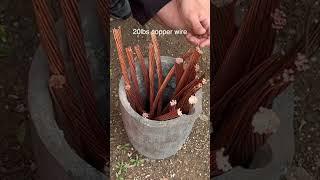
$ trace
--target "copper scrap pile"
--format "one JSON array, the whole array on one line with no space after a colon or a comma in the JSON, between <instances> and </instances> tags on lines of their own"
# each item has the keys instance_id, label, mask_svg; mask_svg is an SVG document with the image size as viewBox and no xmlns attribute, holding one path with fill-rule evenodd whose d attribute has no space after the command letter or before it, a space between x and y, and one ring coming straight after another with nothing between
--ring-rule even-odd
<instances>
[{"instance_id":1,"label":"copper scrap pile","mask_svg":"<svg viewBox=\"0 0 320 180\"><path fill-rule=\"evenodd\" d=\"M181 58L177 58L167 75L164 77L162 68L159 44L155 34L151 34L151 42L149 45L148 64L148 68L146 67L145 60L139 45L134 46L135 53L139 62L136 64L132 47L126 47L125 50L127 57L129 68L127 70L127 64L123 49L121 32L121 28L113 29L113 33L115 41L122 74L124 80L127 97L133 109L142 116L149 119L162 121L176 118L184 114L188 114L190 110L196 103L200 103L195 95L197 91L201 89L206 82L203 75L199 75L199 62L201 58L202 51L198 47L189 49L186 53L181 56ZM170 81L174 79L172 78L175 77L175 82L176 86L174 91L171 95L169 104L164 104L164 92ZM136 65L141 65L140 66L143 76L143 84L146 94L144 99L142 95L137 78ZM158 85L158 91L155 90L155 76L157 73Z\"/></svg>"}]
</instances>

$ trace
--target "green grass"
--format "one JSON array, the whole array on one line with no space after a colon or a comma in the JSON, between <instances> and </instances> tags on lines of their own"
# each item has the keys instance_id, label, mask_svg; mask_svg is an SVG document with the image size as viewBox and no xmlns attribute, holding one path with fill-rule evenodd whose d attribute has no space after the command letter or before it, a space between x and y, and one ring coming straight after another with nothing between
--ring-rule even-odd
<instances>
[{"instance_id":1,"label":"green grass","mask_svg":"<svg viewBox=\"0 0 320 180\"><path fill-rule=\"evenodd\" d=\"M135 156L137 157L130 159L130 165L134 167L136 167L140 166L144 163L144 159L140 159L138 155Z\"/></svg>"},{"instance_id":2,"label":"green grass","mask_svg":"<svg viewBox=\"0 0 320 180\"><path fill-rule=\"evenodd\" d=\"M130 145L129 144L125 144L123 145L118 145L117 148L119 150L122 152L126 153L129 149Z\"/></svg>"},{"instance_id":3,"label":"green grass","mask_svg":"<svg viewBox=\"0 0 320 180\"><path fill-rule=\"evenodd\" d=\"M123 174L124 175L127 171L129 166L130 165L126 163L122 161L123 162L118 162L116 166L116 180L124 180Z\"/></svg>"},{"instance_id":4,"label":"green grass","mask_svg":"<svg viewBox=\"0 0 320 180\"><path fill-rule=\"evenodd\" d=\"M129 168L140 167L138 166L143 166L144 160L138 155L133 156L135 157L131 157L131 154L133 153L128 152L130 148L130 144L122 144L124 145L119 145L117 146L117 150L124 154L128 154L129 159L125 160L118 161L115 166L115 172L116 180L123 180L125 179L125 175L127 172Z\"/></svg>"}]
</instances>

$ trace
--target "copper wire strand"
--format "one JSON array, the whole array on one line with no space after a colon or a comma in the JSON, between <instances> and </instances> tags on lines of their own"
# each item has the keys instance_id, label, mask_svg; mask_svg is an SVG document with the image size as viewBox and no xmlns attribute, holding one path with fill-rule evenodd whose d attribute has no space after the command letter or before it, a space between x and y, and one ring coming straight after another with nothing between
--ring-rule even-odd
<instances>
[{"instance_id":1,"label":"copper wire strand","mask_svg":"<svg viewBox=\"0 0 320 180\"><path fill-rule=\"evenodd\" d=\"M102 167L108 159L106 155L106 150L108 146L108 142L106 140L106 136L102 136L98 135L96 130L90 128L89 117L83 114L88 111L87 109L83 110L80 106L81 104L75 95L76 94L69 84L67 77L65 84L60 88L49 87L50 92L53 98L59 105L66 116L66 119L71 126L71 134L73 139L76 143L81 145L76 147L79 148L80 154L91 158L92 160L95 159L94 165L98 168L102 168ZM64 64L62 54L59 48L57 38L55 34L55 30L54 21L47 4L45 0L32 0L37 20L38 27L40 32L41 42L48 57L49 64L50 74L64 75ZM66 6L71 7L71 2L67 2ZM68 11L76 11L76 9L68 9ZM68 14L73 14L77 12L68 12ZM94 121L90 123L94 125ZM81 153L82 152L86 154Z\"/></svg>"},{"instance_id":2,"label":"copper wire strand","mask_svg":"<svg viewBox=\"0 0 320 180\"><path fill-rule=\"evenodd\" d=\"M153 101L154 103L155 93L154 76L155 71L154 70L154 66L155 62L154 57L154 49L152 44L150 42L149 47L149 75L150 89L149 87L150 91L149 103L150 105L150 110L152 109Z\"/></svg>"},{"instance_id":3,"label":"copper wire strand","mask_svg":"<svg viewBox=\"0 0 320 180\"><path fill-rule=\"evenodd\" d=\"M135 91L137 104L139 107L140 105L139 109L143 109L143 102L142 97L140 93L139 82L138 84L136 69L134 61L133 52L131 47L129 47L125 49L128 59L130 71L131 77L132 82L133 80L133 87L132 89L134 93Z\"/></svg>"},{"instance_id":4,"label":"copper wire strand","mask_svg":"<svg viewBox=\"0 0 320 180\"><path fill-rule=\"evenodd\" d=\"M161 86L163 82L163 75L162 68L161 57L160 48L156 35L157 34L151 33L151 39L154 49L154 54L156 65L157 72L158 78L158 87L162 87ZM157 110L157 114L159 114L161 112L162 104L162 99L159 99Z\"/></svg>"},{"instance_id":5,"label":"copper wire strand","mask_svg":"<svg viewBox=\"0 0 320 180\"><path fill-rule=\"evenodd\" d=\"M134 48L138 59L140 64L141 69L143 74L144 82L146 93L145 97L147 98L145 99L148 99L150 91L150 87L149 76L147 68L145 62L144 57L141 50L139 45L136 45Z\"/></svg>"},{"instance_id":6,"label":"copper wire strand","mask_svg":"<svg viewBox=\"0 0 320 180\"><path fill-rule=\"evenodd\" d=\"M163 98L163 94L165 89L170 81L174 75L175 70L175 66L173 66L170 70L161 86L158 91L158 92L154 101L150 112L150 116L153 117L157 107L158 106L162 105L160 104L160 100Z\"/></svg>"}]
</instances>

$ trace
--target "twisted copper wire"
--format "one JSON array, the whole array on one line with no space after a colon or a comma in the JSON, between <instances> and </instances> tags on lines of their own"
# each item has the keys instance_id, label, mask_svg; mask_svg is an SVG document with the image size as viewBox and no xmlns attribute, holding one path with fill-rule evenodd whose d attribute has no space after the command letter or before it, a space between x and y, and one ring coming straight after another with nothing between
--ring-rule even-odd
<instances>
[{"instance_id":1,"label":"twisted copper wire","mask_svg":"<svg viewBox=\"0 0 320 180\"><path fill-rule=\"evenodd\" d=\"M105 33L105 37L107 38L109 33L108 29L109 27L109 23L110 7L110 1L108 0L97 0L97 10L101 20L102 24L103 32ZM106 41L109 41L109 39L106 39Z\"/></svg>"},{"instance_id":2,"label":"twisted copper wire","mask_svg":"<svg viewBox=\"0 0 320 180\"><path fill-rule=\"evenodd\" d=\"M213 122L214 134L211 138L213 140L211 144L212 149L211 154L212 175L215 176L219 175L224 172L217 169L215 162L215 150L225 146L230 158L232 165L248 165L253 155L257 148L264 144L267 136L263 135L254 134L251 125L251 121L253 116L259 107L271 107L272 101L273 99L287 88L290 83L288 82L275 85L270 85L269 80L283 74L283 69L295 69L294 61L295 61L298 52L304 52L306 47L303 36L299 42L289 50L287 54L283 56L276 54L266 58L260 57L256 52L252 52L254 58L249 60L248 66L253 68L243 76L236 78L240 79L226 92L218 98L218 101L212 103L212 113L214 116ZM319 47L320 41L320 25L316 25L312 29L310 35L310 40L308 47L313 50L309 56ZM268 47L274 44L273 37L271 34L265 38L269 39L266 45ZM225 84L221 83L215 85L215 89ZM262 47L259 41L258 42L257 48L262 48ZM256 0L255 3L266 3L266 1L262 2ZM261 26L255 25L251 28L257 28ZM256 11L261 11L262 7ZM224 76L228 76L227 71ZM270 25L270 21L266 23ZM248 48L244 46L243 48Z\"/></svg>"},{"instance_id":3,"label":"twisted copper wire","mask_svg":"<svg viewBox=\"0 0 320 180\"><path fill-rule=\"evenodd\" d=\"M156 120L163 121L173 119L179 117L178 112L177 114L177 109L171 109L168 113L160 115L154 118Z\"/></svg>"},{"instance_id":4,"label":"twisted copper wire","mask_svg":"<svg viewBox=\"0 0 320 180\"><path fill-rule=\"evenodd\" d=\"M127 54L129 67L130 69L130 77L133 82L133 91L134 91L137 98L138 104L141 108L142 110L143 108L143 102L142 97L140 93L139 83L138 82L136 70L134 59L133 51L131 47L129 47L125 49L125 50Z\"/></svg>"},{"instance_id":5,"label":"twisted copper wire","mask_svg":"<svg viewBox=\"0 0 320 180\"><path fill-rule=\"evenodd\" d=\"M46 0L32 0L33 3L35 14L37 21L39 29L40 34L40 38L42 45L48 56L48 61L51 72L51 73L56 74L63 74L64 72L63 63L62 61L63 57L61 52L58 46L58 41L54 30L54 28L55 30L53 17L49 14L50 10L45 1Z\"/></svg>"},{"instance_id":6,"label":"twisted copper wire","mask_svg":"<svg viewBox=\"0 0 320 180\"><path fill-rule=\"evenodd\" d=\"M257 61L261 62L270 56L272 52L273 44L275 36L275 32L272 28L272 19L270 15L279 5L279 0L268 0L264 1L260 0L254 0L237 34L230 45L224 60L218 70L216 75L213 79L213 83L215 86L215 93L212 94L212 100L217 101L223 94L225 92L243 76L248 70L253 68L253 64L256 65ZM261 27L267 27L262 30ZM261 13L261 9L265 10ZM259 54L255 53L256 50Z\"/></svg>"},{"instance_id":7,"label":"twisted copper wire","mask_svg":"<svg viewBox=\"0 0 320 180\"><path fill-rule=\"evenodd\" d=\"M118 54L119 61L121 70L123 77L124 78L125 86L130 87L131 85L129 77L127 70L125 58L123 50L122 37L121 33L121 29L120 28L118 29L113 29L113 33L116 46L116 47Z\"/></svg>"},{"instance_id":8,"label":"twisted copper wire","mask_svg":"<svg viewBox=\"0 0 320 180\"><path fill-rule=\"evenodd\" d=\"M154 49L155 60L156 64L158 79L158 87L162 87L161 86L163 82L163 75L161 61L160 47L158 41L156 37L156 34L152 33L151 34L151 39ZM162 99L159 99L159 105L157 109L157 113L158 115L161 111L162 107Z\"/></svg>"},{"instance_id":9,"label":"twisted copper wire","mask_svg":"<svg viewBox=\"0 0 320 180\"><path fill-rule=\"evenodd\" d=\"M105 163L109 158L105 155L107 155L107 143L106 136L100 136L99 133L97 135L97 130L90 127L90 123L95 123L90 121L90 117L95 115L89 115L84 113L88 109L83 109L79 100L75 95L76 94L73 88L69 84L67 77L65 84L60 88L50 87L50 91L66 116L66 120L70 122L75 129L69 129L73 132L71 134L75 140L80 139L82 149L76 149L79 151L84 152L84 158L88 158L92 162L95 167L102 169ZM37 20L38 27L40 32L41 42L47 55L50 69L50 74L55 74L64 76L64 68L63 57L61 52L58 46L58 41L56 36L55 31L54 21L47 4L45 0L33 0L34 9ZM76 23L80 23L77 20ZM73 12L68 12L71 14Z\"/></svg>"},{"instance_id":10,"label":"twisted copper wire","mask_svg":"<svg viewBox=\"0 0 320 180\"><path fill-rule=\"evenodd\" d=\"M154 75L155 74L154 67L155 62L154 55L154 48L151 42L149 45L149 75L150 89L149 87L150 92L149 94L150 110L152 109L153 101L154 103L155 94Z\"/></svg>"},{"instance_id":11,"label":"twisted copper wire","mask_svg":"<svg viewBox=\"0 0 320 180\"><path fill-rule=\"evenodd\" d=\"M107 155L108 147L107 135L98 117L97 107L94 95L93 86L92 80L90 76L90 71L86 57L86 52L84 42L83 34L81 28L81 23L79 11L78 6L78 2L75 0L60 0L60 3L64 17L66 29L67 38L68 40L70 53L74 64L78 79L80 83L80 92L82 101L85 111L87 119L87 125L93 130L92 133L96 139L96 143L99 144L100 151L99 154ZM107 157L101 157L105 160ZM89 151L91 147L87 147Z\"/></svg>"},{"instance_id":12,"label":"twisted copper wire","mask_svg":"<svg viewBox=\"0 0 320 180\"><path fill-rule=\"evenodd\" d=\"M212 56L212 61L210 62L211 68L210 70L212 74L216 74L224 59L228 49L237 31L237 28L234 21L235 17L234 13L235 11L235 2L232 3L224 7L219 8L211 4L212 19L212 26L215 27L220 27L218 28L212 28L212 32L211 32L214 40L213 43L214 45L212 46L210 55Z\"/></svg>"},{"instance_id":13,"label":"twisted copper wire","mask_svg":"<svg viewBox=\"0 0 320 180\"><path fill-rule=\"evenodd\" d=\"M146 92L146 100L149 96L149 91L150 93L149 87L150 89L150 84L148 76L149 76L148 73L147 66L146 68L144 57L141 51L141 49L139 45L136 45L134 48L137 55L143 75L145 88Z\"/></svg>"},{"instance_id":14,"label":"twisted copper wire","mask_svg":"<svg viewBox=\"0 0 320 180\"><path fill-rule=\"evenodd\" d=\"M189 61L186 69L183 73L180 80L179 79L179 83L177 85L175 90L174 95L178 93L187 83L188 85L189 76L190 76L192 69L193 71L196 64L197 64L199 60L201 55L196 51L194 50L192 55L190 57L190 61Z\"/></svg>"},{"instance_id":15,"label":"twisted copper wire","mask_svg":"<svg viewBox=\"0 0 320 180\"><path fill-rule=\"evenodd\" d=\"M176 61L174 66L177 67L175 69L176 83L177 84L178 84L180 80L184 70L183 67L183 63L178 64L178 62L177 64Z\"/></svg>"},{"instance_id":16,"label":"twisted copper wire","mask_svg":"<svg viewBox=\"0 0 320 180\"><path fill-rule=\"evenodd\" d=\"M173 66L170 70L166 77L165 78L162 84L159 88L158 92L153 103L152 107L150 111L150 115L152 118L155 113L157 106L158 106L162 105L159 103L162 101L159 101L163 98L163 94L165 89L172 78L174 76L175 72L175 66Z\"/></svg>"}]
</instances>

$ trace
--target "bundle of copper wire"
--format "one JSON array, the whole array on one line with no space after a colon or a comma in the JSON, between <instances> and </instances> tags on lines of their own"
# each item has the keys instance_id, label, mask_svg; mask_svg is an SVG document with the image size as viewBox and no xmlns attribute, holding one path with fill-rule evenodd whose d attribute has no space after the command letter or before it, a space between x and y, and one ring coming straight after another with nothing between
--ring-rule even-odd
<instances>
[{"instance_id":1,"label":"bundle of copper wire","mask_svg":"<svg viewBox=\"0 0 320 180\"><path fill-rule=\"evenodd\" d=\"M65 117L63 129L65 134L69 136L68 142L80 156L96 168L102 171L109 160L109 135L107 132L108 127L104 127L101 122L99 113L97 109L97 103L94 95L93 82L89 68L85 46L84 35L81 26L81 18L79 8L79 2L76 0L59 0L64 22L68 48L70 54L70 58L74 67L76 79L80 85L78 96L75 87L71 86L70 78L66 72L65 59L59 45L58 37L56 31L54 20L49 6L47 0L32 0L33 4L41 39L41 43L47 55L50 72L49 82L48 83L50 92L54 102L60 107ZM107 1L97 0L98 8L101 15L107 15L109 8L109 4ZM102 16L102 24L106 25L106 16Z\"/></svg>"},{"instance_id":2,"label":"bundle of copper wire","mask_svg":"<svg viewBox=\"0 0 320 180\"><path fill-rule=\"evenodd\" d=\"M125 48L128 62L126 60L123 50L122 38L121 33L121 27L117 29L113 29L113 33L118 54L122 75L124 80L127 97L133 109L143 117L149 119L162 121L176 118L184 114L188 114L190 110L197 101L196 92L202 88L206 81L203 77L199 75L199 62L201 58L202 51L198 47L189 49L188 51L179 58L174 59L176 60L166 76L164 76L161 60L159 43L155 34L151 34L151 43L149 44L148 65L149 67L147 68L142 52L139 45L135 45L134 48L138 63L135 62L134 54L132 48L130 47ZM164 104L164 92L170 81L172 81L175 76L175 88L170 97L170 101L166 104ZM137 76L136 65L140 65L143 77L143 85L145 91L140 90ZM155 88L155 75L157 75L158 85L158 89ZM144 97L141 92L146 92ZM126 67L128 63L129 68Z\"/></svg>"},{"instance_id":3,"label":"bundle of copper wire","mask_svg":"<svg viewBox=\"0 0 320 180\"><path fill-rule=\"evenodd\" d=\"M234 13L236 1L224 7L216 7L212 4L213 20L213 24L214 28L212 34L215 40L211 50L212 68L213 82L211 88L212 93L211 100L211 121L213 125L213 132L211 136L211 176L217 176L237 166L249 167L254 155L258 148L265 144L267 138L274 132L257 133L254 129L253 124L253 120L256 114L265 109L271 108L273 100L293 82L295 76L309 67L307 59L319 48L320 38L320 24L314 24L310 29L309 36L308 49L306 50L306 41L304 37L289 49L286 53L280 52L273 53L276 35L285 23L285 14L279 10L279 0L253 0L239 28L236 26Z\"/></svg>"}]
</instances>

